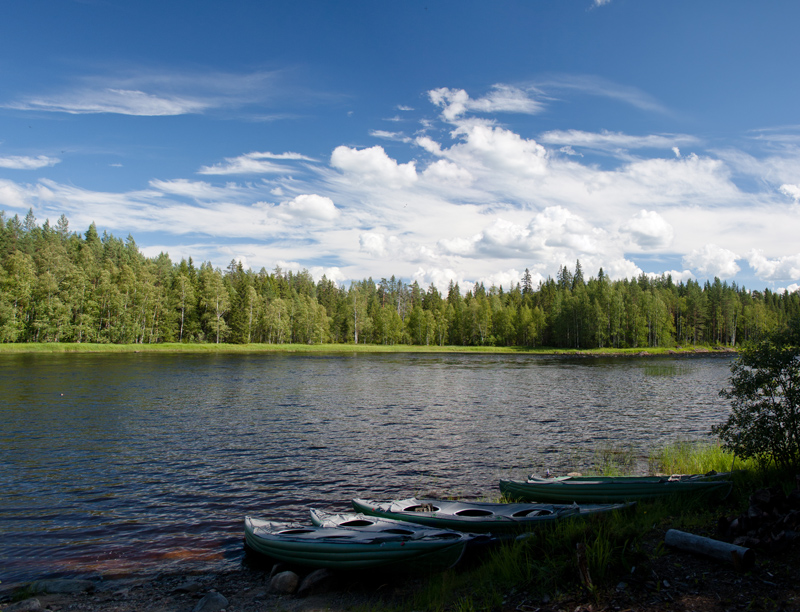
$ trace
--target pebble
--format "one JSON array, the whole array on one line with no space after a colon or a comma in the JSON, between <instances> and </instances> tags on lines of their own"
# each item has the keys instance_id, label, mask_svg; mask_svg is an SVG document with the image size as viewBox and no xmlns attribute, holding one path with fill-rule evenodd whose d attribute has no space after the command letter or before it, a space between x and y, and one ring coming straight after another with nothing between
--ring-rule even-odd
<instances>
[{"instance_id":1,"label":"pebble","mask_svg":"<svg viewBox=\"0 0 800 612\"><path fill-rule=\"evenodd\" d=\"M228 606L228 600L220 594L215 592L211 592L200 600L191 612L219 612Z\"/></svg>"},{"instance_id":2,"label":"pebble","mask_svg":"<svg viewBox=\"0 0 800 612\"><path fill-rule=\"evenodd\" d=\"M325 569L319 569L312 572L305 577L297 590L297 596L306 596L326 591L334 577L332 573Z\"/></svg>"},{"instance_id":3,"label":"pebble","mask_svg":"<svg viewBox=\"0 0 800 612\"><path fill-rule=\"evenodd\" d=\"M3 612L36 612L42 610L39 600L35 598L31 598L10 605L4 608L3 607Z\"/></svg>"},{"instance_id":4,"label":"pebble","mask_svg":"<svg viewBox=\"0 0 800 612\"><path fill-rule=\"evenodd\" d=\"M299 576L293 572L289 571L284 571L274 575L270 582L270 590L287 594L293 594L297 589L300 582Z\"/></svg>"}]
</instances>

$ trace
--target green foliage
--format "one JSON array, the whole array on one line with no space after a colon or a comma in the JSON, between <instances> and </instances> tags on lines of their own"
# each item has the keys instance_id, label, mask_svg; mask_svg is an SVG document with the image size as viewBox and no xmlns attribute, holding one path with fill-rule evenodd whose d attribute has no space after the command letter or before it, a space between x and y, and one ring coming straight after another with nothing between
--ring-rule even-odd
<instances>
[{"instance_id":1,"label":"green foliage","mask_svg":"<svg viewBox=\"0 0 800 612\"><path fill-rule=\"evenodd\" d=\"M648 468L650 473L657 474L705 474L711 471L722 472L728 472L735 468L740 469L746 469L756 467L749 462L741 458L737 461L733 453L724 449L718 441L704 442L682 440L671 444L658 451L651 454L648 460Z\"/></svg>"},{"instance_id":2,"label":"green foliage","mask_svg":"<svg viewBox=\"0 0 800 612\"><path fill-rule=\"evenodd\" d=\"M624 448L614 445L601 445L595 451L595 456L594 465L599 474L605 476L622 476L633 472L636 464L636 456L635 451L631 448Z\"/></svg>"},{"instance_id":3,"label":"green foliage","mask_svg":"<svg viewBox=\"0 0 800 612\"><path fill-rule=\"evenodd\" d=\"M721 395L731 400L732 412L726 423L713 428L713 432L719 436L725 449L745 458L752 458L765 465L773 461L780 467L794 467L800 464L800 317L784 328L768 334L759 340L745 346L731 367L730 388L721 391Z\"/></svg>"},{"instance_id":4,"label":"green foliage","mask_svg":"<svg viewBox=\"0 0 800 612\"><path fill-rule=\"evenodd\" d=\"M501 347L638 350L702 344L734 346L775 328L800 312L800 293L750 292L717 280L702 286L692 280L676 285L670 277L611 280L600 270L597 278L588 278L578 260L573 271L562 265L557 275L534 286L529 269L509 290L477 284L463 294L458 284L452 282L445 297L433 286L426 288L394 278L356 281L345 288L324 277L315 284L309 272L246 270L235 260L223 271L205 262L197 269L191 259L173 263L166 254L145 258L130 235L124 241L99 230L93 222L85 232L71 232L63 214L52 228L48 220L40 228L31 210L23 220L0 213L0 343L73 342L77 343L144 344L168 343L287 344L343 343L353 346L410 344L417 346Z\"/></svg>"}]
</instances>

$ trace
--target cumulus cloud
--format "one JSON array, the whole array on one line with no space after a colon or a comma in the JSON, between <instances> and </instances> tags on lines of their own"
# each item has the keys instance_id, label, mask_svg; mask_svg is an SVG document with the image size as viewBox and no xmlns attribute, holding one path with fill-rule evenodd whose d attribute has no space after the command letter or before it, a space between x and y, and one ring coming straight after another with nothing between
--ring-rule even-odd
<instances>
[{"instance_id":1,"label":"cumulus cloud","mask_svg":"<svg viewBox=\"0 0 800 612\"><path fill-rule=\"evenodd\" d=\"M659 272L653 272L645 273L650 279L657 279L668 276L672 278L673 282L678 283L685 282L691 279L694 279L694 274L689 270L666 270Z\"/></svg>"},{"instance_id":2,"label":"cumulus cloud","mask_svg":"<svg viewBox=\"0 0 800 612\"><path fill-rule=\"evenodd\" d=\"M17 169L27 170L34 169L38 169L55 165L60 163L61 159L40 155L36 157L17 156L0 157L0 168Z\"/></svg>"},{"instance_id":3,"label":"cumulus cloud","mask_svg":"<svg viewBox=\"0 0 800 612\"><path fill-rule=\"evenodd\" d=\"M800 279L800 254L798 254L770 259L763 255L763 251L754 249L749 253L747 257L749 265L753 268L760 279L771 281L779 281L796 280Z\"/></svg>"},{"instance_id":4,"label":"cumulus cloud","mask_svg":"<svg viewBox=\"0 0 800 612\"><path fill-rule=\"evenodd\" d=\"M300 160L313 162L313 159L297 153L290 152L279 154L275 154L268 152L252 152L237 157L225 158L225 163L202 167L198 172L199 174L210 175L257 174L278 173L285 173L291 170L287 165L274 163L269 160L282 160L295 161Z\"/></svg>"},{"instance_id":5,"label":"cumulus cloud","mask_svg":"<svg viewBox=\"0 0 800 612\"><path fill-rule=\"evenodd\" d=\"M666 248L671 244L674 234L673 227L660 215L654 211L648 211L643 209L635 216L622 225L621 231L629 236L632 242L640 248L649 250Z\"/></svg>"},{"instance_id":6,"label":"cumulus cloud","mask_svg":"<svg viewBox=\"0 0 800 612\"><path fill-rule=\"evenodd\" d=\"M499 170L517 172L523 175L542 175L547 167L547 151L533 139L525 139L510 130L480 122L471 122L460 126L452 132L453 136L461 139L462 143L452 146L447 155L457 162L460 158L465 166L467 161L480 163L488 170Z\"/></svg>"},{"instance_id":7,"label":"cumulus cloud","mask_svg":"<svg viewBox=\"0 0 800 612\"><path fill-rule=\"evenodd\" d=\"M287 202L281 203L278 207L279 213L283 213L297 218L314 219L324 221L331 221L337 218L340 213L330 198L314 194L302 194Z\"/></svg>"},{"instance_id":8,"label":"cumulus cloud","mask_svg":"<svg viewBox=\"0 0 800 612\"><path fill-rule=\"evenodd\" d=\"M25 190L21 188L14 182L0 179L0 205L14 209L22 210L28 206Z\"/></svg>"},{"instance_id":9,"label":"cumulus cloud","mask_svg":"<svg viewBox=\"0 0 800 612\"><path fill-rule=\"evenodd\" d=\"M683 257L683 264L686 266L695 270L702 276L728 278L735 276L741 269L735 261L740 258L736 253L713 244L708 244L703 247L694 250L690 253Z\"/></svg>"},{"instance_id":10,"label":"cumulus cloud","mask_svg":"<svg viewBox=\"0 0 800 612\"><path fill-rule=\"evenodd\" d=\"M505 112L529 114L535 114L543 110L543 105L532 97L528 92L508 85L494 85L490 93L481 98L473 99L462 89L439 88L428 92L429 98L434 104L442 108L442 117L448 121L452 121L468 112L473 111L488 113L497 112Z\"/></svg>"},{"instance_id":11,"label":"cumulus cloud","mask_svg":"<svg viewBox=\"0 0 800 612\"><path fill-rule=\"evenodd\" d=\"M403 245L399 238L395 236L387 236L383 233L379 232L364 232L359 235L359 247L362 252L376 258L382 258L399 254L402 254Z\"/></svg>"},{"instance_id":12,"label":"cumulus cloud","mask_svg":"<svg viewBox=\"0 0 800 612\"><path fill-rule=\"evenodd\" d=\"M793 199L796 203L800 202L800 186L791 184L784 184L780 186L780 191L784 194Z\"/></svg>"},{"instance_id":13,"label":"cumulus cloud","mask_svg":"<svg viewBox=\"0 0 800 612\"><path fill-rule=\"evenodd\" d=\"M357 181L382 184L397 188L411 185L418 179L414 160L403 165L389 157L380 145L365 149L356 149L345 146L338 146L333 152L331 159L331 165L341 171L348 177L354 177Z\"/></svg>"},{"instance_id":14,"label":"cumulus cloud","mask_svg":"<svg viewBox=\"0 0 800 612\"><path fill-rule=\"evenodd\" d=\"M562 207L547 207L544 211L534 215L526 225L502 218L497 219L474 235L439 240L439 246L445 254L476 258L499 258L518 257L545 260L555 259L568 252L568 261L575 259L574 255L599 253L600 245L608 238L603 231L593 227L584 219Z\"/></svg>"},{"instance_id":15,"label":"cumulus cloud","mask_svg":"<svg viewBox=\"0 0 800 612\"><path fill-rule=\"evenodd\" d=\"M447 183L453 183L463 185L471 183L474 178L469 171L452 162L442 159L430 164L422 173L424 177L436 181Z\"/></svg>"}]
</instances>

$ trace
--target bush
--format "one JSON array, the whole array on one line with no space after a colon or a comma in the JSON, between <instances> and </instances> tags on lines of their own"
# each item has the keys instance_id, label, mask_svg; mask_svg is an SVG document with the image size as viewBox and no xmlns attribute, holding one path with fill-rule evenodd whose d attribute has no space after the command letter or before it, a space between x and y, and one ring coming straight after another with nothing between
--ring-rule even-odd
<instances>
[{"instance_id":1,"label":"bush","mask_svg":"<svg viewBox=\"0 0 800 612\"><path fill-rule=\"evenodd\" d=\"M731 367L730 387L721 391L721 395L731 400L732 412L725 424L713 427L711 431L720 437L723 448L742 458L753 458L765 466L774 461L778 467L797 467L800 463L800 320L795 320L792 324L744 347Z\"/></svg>"}]
</instances>

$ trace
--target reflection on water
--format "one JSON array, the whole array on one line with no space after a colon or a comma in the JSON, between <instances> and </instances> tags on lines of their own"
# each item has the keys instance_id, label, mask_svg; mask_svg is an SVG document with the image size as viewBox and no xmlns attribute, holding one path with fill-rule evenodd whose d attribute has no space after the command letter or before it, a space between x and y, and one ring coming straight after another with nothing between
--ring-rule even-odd
<instances>
[{"instance_id":1,"label":"reflection on water","mask_svg":"<svg viewBox=\"0 0 800 612\"><path fill-rule=\"evenodd\" d=\"M0 581L10 582L48 575L77 575L159 571L178 563L183 568L223 568L242 562L242 520L246 514L307 522L308 506L345 510L351 497L393 498L425 493L473 498L497 498L497 480L548 468L555 472L571 469L577 457L617 444L643 453L674 440L701 438L729 412L718 392L727 382L730 357L603 359L562 359L514 355L179 355L126 354L120 355L0 355Z\"/></svg>"}]
</instances>

